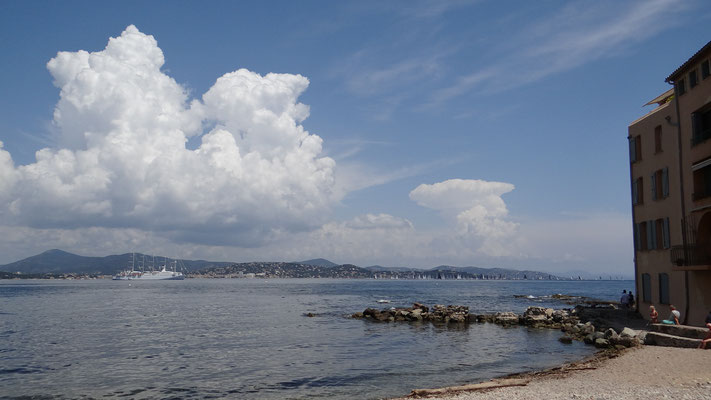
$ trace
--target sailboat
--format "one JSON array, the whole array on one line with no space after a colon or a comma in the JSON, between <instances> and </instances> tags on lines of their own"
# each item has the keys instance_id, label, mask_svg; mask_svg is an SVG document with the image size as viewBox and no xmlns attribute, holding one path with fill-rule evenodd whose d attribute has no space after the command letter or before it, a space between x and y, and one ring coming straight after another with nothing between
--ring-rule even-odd
<instances>
[{"instance_id":1,"label":"sailboat","mask_svg":"<svg viewBox=\"0 0 711 400\"><path fill-rule=\"evenodd\" d=\"M135 253L132 253L129 265L129 269L120 272L111 279L116 280L184 280L184 274L177 270L178 259L174 259L172 262L168 262L168 258L164 259L164 263L158 271L152 267L150 270L146 270L145 265L145 255L143 258L143 262L140 263L140 269L136 271Z\"/></svg>"}]
</instances>

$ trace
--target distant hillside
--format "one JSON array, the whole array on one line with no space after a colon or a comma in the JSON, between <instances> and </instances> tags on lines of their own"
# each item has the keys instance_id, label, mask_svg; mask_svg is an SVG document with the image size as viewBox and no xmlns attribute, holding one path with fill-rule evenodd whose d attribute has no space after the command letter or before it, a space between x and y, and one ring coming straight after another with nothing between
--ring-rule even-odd
<instances>
[{"instance_id":1,"label":"distant hillside","mask_svg":"<svg viewBox=\"0 0 711 400\"><path fill-rule=\"evenodd\" d=\"M558 280L569 279L538 271L522 271L510 269L494 268L439 266L427 270L401 267L393 268L376 265L364 268L349 264L339 265L322 258L318 258L304 261L291 263L279 262L256 262L248 263L216 262L201 260L181 260L184 270L194 275L210 277L242 276L251 274L268 277L299 278L309 277L346 278L411 279L473 279L496 280ZM131 257L131 253L101 257L86 257L55 249L21 260L0 266L0 272L6 272L10 274L0 274L0 278L12 276L17 277L18 272L25 275L59 274L112 275L128 268ZM135 253L135 265L137 269L145 259L146 266L151 266L152 256ZM155 256L156 266L164 264L164 257Z\"/></svg>"},{"instance_id":2,"label":"distant hillside","mask_svg":"<svg viewBox=\"0 0 711 400\"><path fill-rule=\"evenodd\" d=\"M463 272L474 276L478 276L481 279L526 279L539 280L556 279L554 280L569 279L547 273L538 271L508 269L498 268L464 267L441 266L431 269L433 270L441 270Z\"/></svg>"},{"instance_id":3,"label":"distant hillside","mask_svg":"<svg viewBox=\"0 0 711 400\"><path fill-rule=\"evenodd\" d=\"M248 263L238 263L227 266L211 267L194 272L194 275L217 278L226 277L246 277L283 278L371 278L373 274L369 271L351 264L328 266L321 266L312 264L302 263L268 262L250 262Z\"/></svg>"},{"instance_id":4,"label":"distant hillside","mask_svg":"<svg viewBox=\"0 0 711 400\"><path fill-rule=\"evenodd\" d=\"M18 261L0 266L0 271L11 273L19 272L23 274L52 274L71 273L105 275L113 275L127 268L131 257L131 253L101 257L90 257L73 254L57 249L53 249ZM201 260L180 260L188 271L192 271L208 267L232 264L227 262L213 262ZM135 253L136 267L144 258L149 266L152 256ZM164 257L155 256L157 266L163 264Z\"/></svg>"},{"instance_id":5,"label":"distant hillside","mask_svg":"<svg viewBox=\"0 0 711 400\"><path fill-rule=\"evenodd\" d=\"M332 262L326 259L320 258L316 258L318 259L312 259L304 261L294 262L292 263L295 264L301 264L318 266L325 267L334 267L338 265L338 264Z\"/></svg>"}]
</instances>

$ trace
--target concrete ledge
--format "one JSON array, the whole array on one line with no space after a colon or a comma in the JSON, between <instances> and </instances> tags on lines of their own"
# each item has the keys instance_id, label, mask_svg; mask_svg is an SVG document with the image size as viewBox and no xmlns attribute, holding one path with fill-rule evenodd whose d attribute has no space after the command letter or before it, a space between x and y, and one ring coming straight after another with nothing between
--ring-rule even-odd
<instances>
[{"instance_id":1,"label":"concrete ledge","mask_svg":"<svg viewBox=\"0 0 711 400\"><path fill-rule=\"evenodd\" d=\"M709 331L708 328L696 327L692 326L680 325L652 324L651 329L652 331L676 336L689 338L696 339L704 339Z\"/></svg>"},{"instance_id":2,"label":"concrete ledge","mask_svg":"<svg viewBox=\"0 0 711 400\"><path fill-rule=\"evenodd\" d=\"M701 340L678 336L657 332L648 332L645 339L645 344L659 346L683 348L696 348L700 344Z\"/></svg>"}]
</instances>

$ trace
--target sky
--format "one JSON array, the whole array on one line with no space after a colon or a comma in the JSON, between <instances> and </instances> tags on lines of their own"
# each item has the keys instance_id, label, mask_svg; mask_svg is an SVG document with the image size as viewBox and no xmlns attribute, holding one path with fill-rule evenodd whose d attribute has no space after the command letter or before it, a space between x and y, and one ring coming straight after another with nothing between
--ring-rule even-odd
<instances>
[{"instance_id":1,"label":"sky","mask_svg":"<svg viewBox=\"0 0 711 400\"><path fill-rule=\"evenodd\" d=\"M627 125L650 110L642 105L670 88L663 79L709 41L711 12L703 1L450 1L291 1L0 2L0 265L56 248L90 257L134 252L219 261L295 261L323 257L337 263L423 268L444 265L533 269L557 273L581 271L600 276L633 276L633 259Z\"/></svg>"}]
</instances>

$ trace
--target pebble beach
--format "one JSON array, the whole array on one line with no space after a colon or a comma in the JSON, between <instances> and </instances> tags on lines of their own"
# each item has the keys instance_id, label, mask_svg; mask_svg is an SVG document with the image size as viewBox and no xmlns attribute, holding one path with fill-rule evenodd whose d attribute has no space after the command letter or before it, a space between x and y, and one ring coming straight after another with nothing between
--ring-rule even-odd
<instances>
[{"instance_id":1,"label":"pebble beach","mask_svg":"<svg viewBox=\"0 0 711 400\"><path fill-rule=\"evenodd\" d=\"M430 394L423 392L419 395L409 397L445 400L484 400L505 399L510 400L559 399L608 399L612 400L639 399L685 399L694 400L711 399L711 351L691 349L651 346L645 346L637 348L630 348L616 355L608 356L599 355L590 359L566 365L560 368L506 378L480 384L481 389L473 385L467 387L434 389Z\"/></svg>"}]
</instances>

